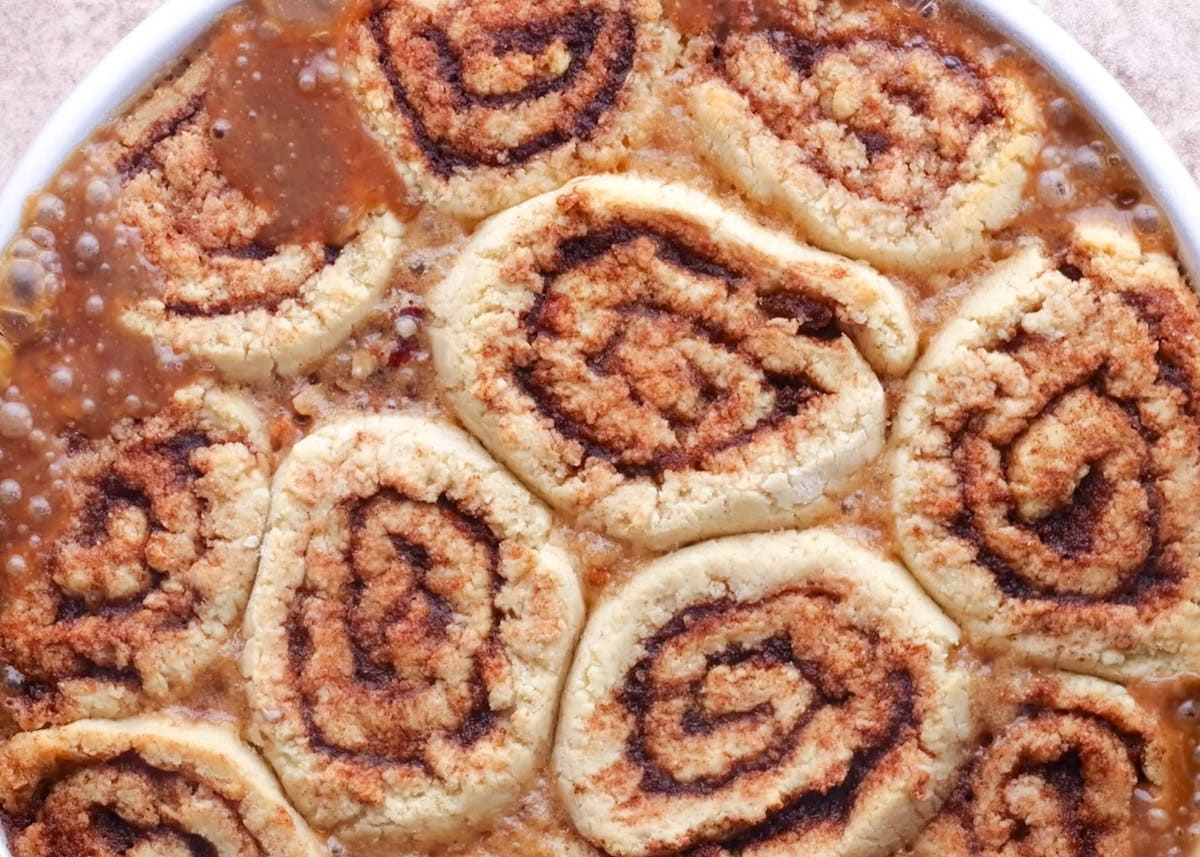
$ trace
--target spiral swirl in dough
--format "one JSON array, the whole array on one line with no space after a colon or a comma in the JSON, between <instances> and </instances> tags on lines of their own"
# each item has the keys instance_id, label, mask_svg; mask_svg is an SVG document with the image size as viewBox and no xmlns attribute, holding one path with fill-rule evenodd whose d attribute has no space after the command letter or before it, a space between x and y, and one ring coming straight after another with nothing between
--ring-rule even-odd
<instances>
[{"instance_id":1,"label":"spiral swirl in dough","mask_svg":"<svg viewBox=\"0 0 1200 857\"><path fill-rule=\"evenodd\" d=\"M594 612L584 633L565 691L554 760L561 792L579 832L607 853L624 857L672 854L759 857L862 857L887 854L915 836L951 787L968 735L967 678L952 659L959 633L900 567L828 531L733 537L694 546L656 561Z\"/></svg>"},{"instance_id":2,"label":"spiral swirl in dough","mask_svg":"<svg viewBox=\"0 0 1200 857\"><path fill-rule=\"evenodd\" d=\"M390 153L400 175L419 199L451 214L479 218L555 188L577 175L617 168L652 117L655 106L651 85L661 81L678 57L680 38L663 19L659 0L481 0L387 0L357 32L352 45L358 78L357 93L366 123Z\"/></svg>"},{"instance_id":3,"label":"spiral swirl in dough","mask_svg":"<svg viewBox=\"0 0 1200 857\"><path fill-rule=\"evenodd\" d=\"M1200 359L1200 307L1171 258L1143 253L1135 238L1108 225L1079 226L1072 252L1056 264L1034 245L1003 264L966 300L959 314L936 338L914 373L897 419L894 495L895 524L907 562L940 602L978 638L1078 670L1124 679L1194 670L1200 651Z\"/></svg>"},{"instance_id":4,"label":"spiral swirl in dough","mask_svg":"<svg viewBox=\"0 0 1200 857\"><path fill-rule=\"evenodd\" d=\"M567 553L548 544L551 522L548 512L460 430L408 415L354 418L320 430L298 443L276 478L269 534L247 614L245 661L255 728L286 790L309 820L349 841L384 841L432 846L486 820L516 800L548 751L562 678L583 619L582 595Z\"/></svg>"},{"instance_id":5,"label":"spiral swirl in dough","mask_svg":"<svg viewBox=\"0 0 1200 857\"><path fill-rule=\"evenodd\" d=\"M887 267L926 270L962 264L982 252L986 233L1005 225L1019 211L1028 171L1040 147L1042 121L1033 96L1019 79L1004 75L966 45L955 44L948 33L924 34L904 21L899 4L844 4L827 0L783 0L764 27L732 32L718 42L699 40L692 46L697 78L689 93L690 109L701 128L697 138L714 166L751 197L784 208L815 244Z\"/></svg>"},{"instance_id":6,"label":"spiral swirl in dough","mask_svg":"<svg viewBox=\"0 0 1200 857\"><path fill-rule=\"evenodd\" d=\"M869 268L794 243L781 234L766 231L695 190L634 177L590 177L498 216L482 229L449 276L429 297L436 318L431 332L436 368L461 419L497 456L554 505L611 534L658 548L706 536L792 525L826 505L826 495L881 450L887 416L880 375L904 372L914 358L917 340L903 296L892 284Z\"/></svg>"},{"instance_id":7,"label":"spiral swirl in dough","mask_svg":"<svg viewBox=\"0 0 1200 857\"><path fill-rule=\"evenodd\" d=\"M1068 674L1019 675L978 689L975 707L980 713L976 748L948 802L903 857L1100 857L1144 857L1135 848L1134 791L1140 789L1155 798L1173 783L1170 759L1174 750L1155 717L1140 707L1124 688L1099 679Z\"/></svg>"},{"instance_id":8,"label":"spiral swirl in dough","mask_svg":"<svg viewBox=\"0 0 1200 857\"><path fill-rule=\"evenodd\" d=\"M64 727L21 734L0 746L0 817L12 857L120 857L142 855L165 857L322 857L326 852L300 817L287 804L267 766L226 728L149 717L120 722L82 721Z\"/></svg>"},{"instance_id":9,"label":"spiral swirl in dough","mask_svg":"<svg viewBox=\"0 0 1200 857\"><path fill-rule=\"evenodd\" d=\"M169 406L151 419L120 422L108 439L75 443L65 460L64 490L55 495L66 527L46 548L43 563L13 585L0 608L0 666L9 672L3 703L25 730L86 717L120 717L186 689L215 656L240 618L250 590L268 509L270 443L255 406L245 395L194 385L178 392Z\"/></svg>"},{"instance_id":10,"label":"spiral swirl in dough","mask_svg":"<svg viewBox=\"0 0 1200 857\"><path fill-rule=\"evenodd\" d=\"M212 142L214 119L205 105L214 62L203 54L174 79L165 83L118 125L115 167L121 179L119 209L123 224L137 230L145 258L161 277L162 294L139 302L123 315L125 325L177 350L202 357L234 380L255 381L300 374L316 364L348 336L354 325L370 311L386 287L402 250L401 225L391 213L374 214L352 231L343 247L316 243L273 245L258 238L272 217L223 177Z\"/></svg>"}]
</instances>

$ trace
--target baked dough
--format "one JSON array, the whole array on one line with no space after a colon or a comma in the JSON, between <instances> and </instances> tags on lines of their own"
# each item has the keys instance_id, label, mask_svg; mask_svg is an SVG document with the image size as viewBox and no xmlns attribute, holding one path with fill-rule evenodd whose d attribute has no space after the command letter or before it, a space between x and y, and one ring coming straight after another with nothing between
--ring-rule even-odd
<instances>
[{"instance_id":1,"label":"baked dough","mask_svg":"<svg viewBox=\"0 0 1200 857\"><path fill-rule=\"evenodd\" d=\"M179 391L166 409L151 418L120 422L109 438L73 444L64 464L64 490L54 496L68 526L46 550L46 559L28 573L0 604L0 669L5 670L4 705L25 730L87 717L120 718L186 690L215 657L238 624L251 586L268 511L270 443L255 404L243 394L198 384Z\"/></svg>"},{"instance_id":2,"label":"baked dough","mask_svg":"<svg viewBox=\"0 0 1200 857\"><path fill-rule=\"evenodd\" d=\"M694 75L687 102L699 126L697 141L713 165L752 198L783 208L815 244L889 268L927 271L966 263L983 252L985 235L1005 225L1019 212L1029 170L1041 147L1042 120L1031 92L1018 78L995 68L995 61L946 37L930 40L904 19L917 13L900 9L900 4L848 4L814 0L785 0L772 6L771 25L748 32L735 30L717 43L702 37L691 44Z\"/></svg>"},{"instance_id":3,"label":"baked dough","mask_svg":"<svg viewBox=\"0 0 1200 857\"><path fill-rule=\"evenodd\" d=\"M122 722L82 721L63 727L18 735L0 746L0 816L12 857L62 857L67 854L100 857L146 854L168 857L204 854L219 857L323 857L328 853L286 801L267 767L229 728L147 717Z\"/></svg>"},{"instance_id":4,"label":"baked dough","mask_svg":"<svg viewBox=\"0 0 1200 857\"><path fill-rule=\"evenodd\" d=\"M659 0L546 0L533 4L516 0L386 0L353 35L351 49L357 79L356 92L366 124L381 141L413 196L443 212L465 217L482 217L553 189L577 175L618 168L651 123L657 106L654 90L679 57L680 37L664 19Z\"/></svg>"},{"instance_id":5,"label":"baked dough","mask_svg":"<svg viewBox=\"0 0 1200 857\"><path fill-rule=\"evenodd\" d=\"M401 224L390 212L375 213L350 230L341 246L313 243L277 245L260 241L260 233L270 222L270 214L231 185L222 174L212 143L213 119L205 105L213 61L203 53L177 77L163 84L118 125L114 164L123 184L118 203L122 222L138 231L143 254L161 279L162 293L136 303L123 316L124 325L176 350L212 362L228 379L262 382L277 374L288 377L304 373L337 347L380 300L403 249Z\"/></svg>"},{"instance_id":6,"label":"baked dough","mask_svg":"<svg viewBox=\"0 0 1200 857\"><path fill-rule=\"evenodd\" d=\"M255 733L290 797L312 823L348 842L434 847L481 824L516 801L548 753L562 679L583 618L582 595L568 554L549 544L550 514L460 430L417 417L396 415L352 418L322 428L298 443L276 477L268 538L247 614L244 661Z\"/></svg>"},{"instance_id":7,"label":"baked dough","mask_svg":"<svg viewBox=\"0 0 1200 857\"><path fill-rule=\"evenodd\" d=\"M589 526L656 549L714 535L795 525L828 508L828 496L882 449L887 404L879 377L903 373L915 358L917 339L902 292L870 268L794 243L784 235L765 230L695 190L642 177L586 177L498 216L482 228L448 277L430 294L432 347L436 368L459 418L514 472L557 508Z\"/></svg>"},{"instance_id":8,"label":"baked dough","mask_svg":"<svg viewBox=\"0 0 1200 857\"><path fill-rule=\"evenodd\" d=\"M954 662L959 632L899 566L826 530L731 537L697 545L655 561L591 615L565 689L554 761L561 794L579 832L611 856L633 857L680 853L756 857L882 857L912 839L949 791L969 733L966 674Z\"/></svg>"},{"instance_id":9,"label":"baked dough","mask_svg":"<svg viewBox=\"0 0 1200 857\"><path fill-rule=\"evenodd\" d=\"M1095 222L1078 228L1069 258L1052 262L1038 245L1028 247L986 277L931 345L912 376L896 421L893 496L896 529L907 563L938 600L978 639L1051 664L1124 680L1189 672L1200 660L1200 398L1200 307L1171 258L1143 252L1134 236Z\"/></svg>"},{"instance_id":10,"label":"baked dough","mask_svg":"<svg viewBox=\"0 0 1200 857\"><path fill-rule=\"evenodd\" d=\"M1135 790L1152 802L1191 787L1178 776L1170 734L1156 716L1141 707L1123 687L1095 678L1069 674L985 676L972 697L978 715L974 754L960 774L957 788L934 820L901 857L978 857L1013 854L1022 857L1047 857L1090 853L1107 857L1141 857L1136 834L1142 821L1135 817Z\"/></svg>"}]
</instances>

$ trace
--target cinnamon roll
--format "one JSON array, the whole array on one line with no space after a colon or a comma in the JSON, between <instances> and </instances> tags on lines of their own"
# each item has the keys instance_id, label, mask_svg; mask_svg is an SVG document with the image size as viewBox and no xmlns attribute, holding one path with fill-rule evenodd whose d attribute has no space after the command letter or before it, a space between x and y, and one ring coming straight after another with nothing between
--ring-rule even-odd
<instances>
[{"instance_id":1,"label":"cinnamon roll","mask_svg":"<svg viewBox=\"0 0 1200 857\"><path fill-rule=\"evenodd\" d=\"M879 376L902 373L914 358L917 340L903 296L891 283L867 267L810 249L753 224L697 191L644 178L588 177L498 216L481 230L450 275L429 297L436 318L431 333L436 368L462 421L499 457L552 504L598 529L656 548L707 536L795 524L822 509L826 495L880 451L887 412Z\"/></svg>"},{"instance_id":2,"label":"cinnamon roll","mask_svg":"<svg viewBox=\"0 0 1200 857\"><path fill-rule=\"evenodd\" d=\"M1200 307L1172 259L1142 252L1135 238L1110 226L1081 225L1068 257L1053 261L1034 245L999 267L965 302L959 315L938 335L913 375L897 420L894 495L895 524L907 562L940 602L977 638L1047 662L1120 679L1189 672L1200 660L1200 397Z\"/></svg>"},{"instance_id":3,"label":"cinnamon roll","mask_svg":"<svg viewBox=\"0 0 1200 857\"><path fill-rule=\"evenodd\" d=\"M1022 857L1134 857L1141 853L1135 846L1135 792L1154 800L1173 784L1170 744L1153 715L1141 708L1124 688L1095 678L1066 674L1015 677L979 690L979 730L970 760L962 769L951 797L904 857L977 857L1013 854Z\"/></svg>"},{"instance_id":4,"label":"cinnamon roll","mask_svg":"<svg viewBox=\"0 0 1200 857\"><path fill-rule=\"evenodd\" d=\"M365 121L394 159L395 167L416 197L440 210L463 217L481 217L553 189L576 175L617 168L653 113L652 83L665 75L677 59L680 38L664 20L658 0L548 0L534 4L510 0L386 0L357 31L351 45L358 81L356 91Z\"/></svg>"},{"instance_id":5,"label":"cinnamon roll","mask_svg":"<svg viewBox=\"0 0 1200 857\"><path fill-rule=\"evenodd\" d=\"M65 855L210 855L218 857L320 857L326 853L312 832L287 803L266 766L229 729L207 725L176 723L163 718L144 718L122 722L83 721L55 729L20 734L0 747L0 817L12 857L61 857Z\"/></svg>"},{"instance_id":6,"label":"cinnamon roll","mask_svg":"<svg viewBox=\"0 0 1200 857\"><path fill-rule=\"evenodd\" d=\"M406 415L356 418L321 429L297 444L276 479L269 534L247 614L245 666L256 733L289 795L310 821L348 841L377 841L434 847L514 803L548 752L560 685L584 612L575 571L566 553L548 544L551 522L548 512L464 434L450 427Z\"/></svg>"},{"instance_id":7,"label":"cinnamon roll","mask_svg":"<svg viewBox=\"0 0 1200 857\"><path fill-rule=\"evenodd\" d=\"M160 702L185 689L214 658L240 616L250 590L269 501L269 441L253 403L242 395L195 385L178 392L169 408L148 420L120 422L109 439L74 442L63 465L63 490L55 494L66 529L45 547L42 565L14 583L0 608L0 664L7 677L0 697L17 723L25 730L86 717L125 717L147 702Z\"/></svg>"},{"instance_id":8,"label":"cinnamon roll","mask_svg":"<svg viewBox=\"0 0 1200 857\"><path fill-rule=\"evenodd\" d=\"M887 267L927 270L963 264L982 252L985 234L1007 224L1019 210L1028 171L1039 149L1042 121L1033 95L1020 80L1000 73L991 61L945 34L918 33L891 4L842 4L819 0L780 0L765 25L694 43L696 79L689 96L690 110L701 127L697 139L714 166L751 197L783 208L816 244Z\"/></svg>"},{"instance_id":9,"label":"cinnamon roll","mask_svg":"<svg viewBox=\"0 0 1200 857\"><path fill-rule=\"evenodd\" d=\"M568 677L554 758L561 793L578 831L608 854L629 857L670 854L841 857L883 855L909 841L940 805L964 756L969 720L966 673L954 662L959 633L900 567L828 531L731 537L695 546L656 561L592 615Z\"/></svg>"},{"instance_id":10,"label":"cinnamon roll","mask_svg":"<svg viewBox=\"0 0 1200 857\"><path fill-rule=\"evenodd\" d=\"M213 63L202 55L175 79L167 82L118 126L115 167L123 183L118 203L122 222L139 233L143 255L161 276L161 295L145 299L124 314L125 325L173 348L209 361L230 378L260 382L275 373L290 377L306 371L343 341L383 294L401 250L401 225L390 213L375 214L350 232L341 246L313 243L276 245L259 239L272 215L228 182L221 172L211 138L221 133L205 104Z\"/></svg>"}]
</instances>

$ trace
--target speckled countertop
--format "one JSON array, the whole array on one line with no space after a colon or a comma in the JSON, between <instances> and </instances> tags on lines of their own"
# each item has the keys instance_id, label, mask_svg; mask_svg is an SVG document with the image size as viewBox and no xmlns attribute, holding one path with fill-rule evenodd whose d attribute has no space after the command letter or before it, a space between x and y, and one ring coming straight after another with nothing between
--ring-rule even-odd
<instances>
[{"instance_id":1,"label":"speckled countertop","mask_svg":"<svg viewBox=\"0 0 1200 857\"><path fill-rule=\"evenodd\" d=\"M1072 33L1118 77L1165 132L1195 173L1200 177L1200 4L1194 0L1033 0ZM8 177L16 161L56 104L116 41L162 0L0 0L0 120L0 182Z\"/></svg>"}]
</instances>

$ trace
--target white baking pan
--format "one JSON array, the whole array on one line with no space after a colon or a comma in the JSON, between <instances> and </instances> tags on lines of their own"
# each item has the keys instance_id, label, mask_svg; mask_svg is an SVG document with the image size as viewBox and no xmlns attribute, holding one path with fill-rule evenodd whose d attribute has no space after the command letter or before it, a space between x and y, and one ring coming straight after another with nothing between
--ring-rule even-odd
<instances>
[{"instance_id":1,"label":"white baking pan","mask_svg":"<svg viewBox=\"0 0 1200 857\"><path fill-rule=\"evenodd\" d=\"M973 11L1042 64L1084 105L1112 138L1166 214L1175 230L1183 263L1192 274L1193 283L1200 286L1200 188L1156 127L1109 73L1072 38L1026 0L942 0ZM218 13L234 4L235 0L169 0L125 38L61 104L19 163L11 179L0 192L0 245L17 232L24 200L49 182L72 152L100 124L141 90L154 75L203 33ZM9 856L0 832L0 857Z\"/></svg>"}]
</instances>

